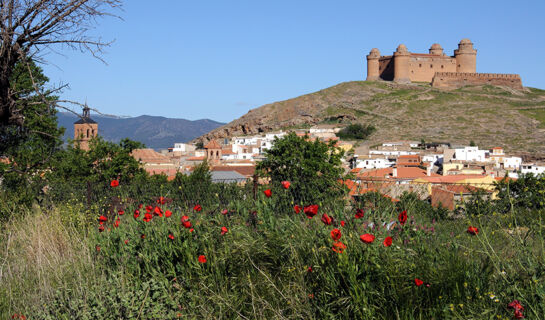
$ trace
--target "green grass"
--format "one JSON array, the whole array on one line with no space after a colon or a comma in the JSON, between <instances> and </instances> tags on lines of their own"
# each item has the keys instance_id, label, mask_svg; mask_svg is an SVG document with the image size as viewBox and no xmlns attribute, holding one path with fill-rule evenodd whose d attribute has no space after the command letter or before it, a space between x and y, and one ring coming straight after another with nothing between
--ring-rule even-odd
<instances>
[{"instance_id":1,"label":"green grass","mask_svg":"<svg viewBox=\"0 0 545 320\"><path fill-rule=\"evenodd\" d=\"M539 128L545 128L545 108L541 109L532 109L520 110L521 113L534 119L538 120L540 123Z\"/></svg>"}]
</instances>

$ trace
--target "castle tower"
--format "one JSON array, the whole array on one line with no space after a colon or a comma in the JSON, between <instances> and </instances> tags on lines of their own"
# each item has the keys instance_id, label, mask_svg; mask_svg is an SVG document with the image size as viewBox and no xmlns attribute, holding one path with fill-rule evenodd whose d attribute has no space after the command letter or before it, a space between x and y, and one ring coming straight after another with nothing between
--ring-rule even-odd
<instances>
[{"instance_id":1,"label":"castle tower","mask_svg":"<svg viewBox=\"0 0 545 320\"><path fill-rule=\"evenodd\" d=\"M74 123L74 141L77 146L79 144L80 149L88 151L89 149L89 142L92 138L97 136L98 132L98 123L90 118L90 110L86 104L83 110L83 115L79 120Z\"/></svg>"},{"instance_id":2,"label":"castle tower","mask_svg":"<svg viewBox=\"0 0 545 320\"><path fill-rule=\"evenodd\" d=\"M396 52L394 52L394 82L403 83L410 83L409 72L409 66L410 54L404 44L400 44L397 48Z\"/></svg>"},{"instance_id":3,"label":"castle tower","mask_svg":"<svg viewBox=\"0 0 545 320\"><path fill-rule=\"evenodd\" d=\"M215 140L211 140L205 147L204 145L204 149L206 149L206 157L208 162L211 163L217 163L221 160L222 154L222 149L218 142Z\"/></svg>"},{"instance_id":4,"label":"castle tower","mask_svg":"<svg viewBox=\"0 0 545 320\"><path fill-rule=\"evenodd\" d=\"M458 45L458 49L453 52L455 56L457 65L457 72L466 73L476 73L476 55L477 51L473 47L473 43L468 39L462 39Z\"/></svg>"},{"instance_id":5,"label":"castle tower","mask_svg":"<svg viewBox=\"0 0 545 320\"><path fill-rule=\"evenodd\" d=\"M379 80L379 63L380 53L378 49L377 48L373 48L367 56L367 81L374 81Z\"/></svg>"},{"instance_id":6,"label":"castle tower","mask_svg":"<svg viewBox=\"0 0 545 320\"><path fill-rule=\"evenodd\" d=\"M429 52L429 54L436 55L443 55L443 49L440 44L435 43L430 47Z\"/></svg>"}]
</instances>

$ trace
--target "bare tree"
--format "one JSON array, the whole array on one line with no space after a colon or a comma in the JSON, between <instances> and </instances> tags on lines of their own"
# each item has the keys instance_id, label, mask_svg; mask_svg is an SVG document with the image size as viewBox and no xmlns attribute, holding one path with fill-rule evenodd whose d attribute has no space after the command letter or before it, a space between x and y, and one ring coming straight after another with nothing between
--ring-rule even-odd
<instances>
[{"instance_id":1,"label":"bare tree","mask_svg":"<svg viewBox=\"0 0 545 320\"><path fill-rule=\"evenodd\" d=\"M24 119L22 109L26 105L20 103L21 97L13 87L10 81L16 62L40 58L40 54L47 50L54 50L56 46L65 47L90 53L94 56L100 58L103 49L111 43L90 36L89 32L96 24L98 18L106 16L114 16L113 12L121 7L121 0L0 0L0 128L7 126L24 127ZM38 96L41 92L36 92Z\"/></svg>"}]
</instances>

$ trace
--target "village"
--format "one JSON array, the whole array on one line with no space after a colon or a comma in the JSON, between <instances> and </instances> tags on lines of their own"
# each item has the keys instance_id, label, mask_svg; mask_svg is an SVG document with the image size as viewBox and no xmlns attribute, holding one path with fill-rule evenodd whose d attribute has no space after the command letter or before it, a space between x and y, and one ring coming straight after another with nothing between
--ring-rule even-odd
<instances>
[{"instance_id":1,"label":"village","mask_svg":"<svg viewBox=\"0 0 545 320\"><path fill-rule=\"evenodd\" d=\"M405 192L415 192L420 199L427 199L435 206L442 206L452 211L461 206L477 192L486 197L494 197L495 182L505 179L517 179L519 175L531 173L537 175L545 172L545 163L535 162L524 162L522 156L507 154L501 146L495 147L489 150L470 145L453 145L447 142L391 141L373 146L368 146L362 143L340 140L336 134L342 129L336 125L322 124L306 129L293 130L297 136L328 142L334 141L336 147L344 151L343 167L350 178L343 181L350 191L349 196L356 198L370 192L378 192L395 202ZM172 147L158 152L151 149L138 149L133 151L132 156L141 162L148 174L164 174L170 181L179 172L183 174L190 174L194 167L206 160L209 165L213 182L234 183L243 184L254 178L256 164L265 158L267 150L274 145L275 139L285 136L289 131L279 131L259 135L234 137L230 139L212 140L201 146L185 143L177 143Z\"/></svg>"}]
</instances>

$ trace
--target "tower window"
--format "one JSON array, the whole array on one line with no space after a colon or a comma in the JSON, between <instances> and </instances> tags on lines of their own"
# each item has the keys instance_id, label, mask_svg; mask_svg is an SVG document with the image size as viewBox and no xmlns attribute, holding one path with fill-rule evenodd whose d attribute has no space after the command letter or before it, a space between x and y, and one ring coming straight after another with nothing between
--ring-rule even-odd
<instances>
[{"instance_id":1,"label":"tower window","mask_svg":"<svg viewBox=\"0 0 545 320\"><path fill-rule=\"evenodd\" d=\"M430 68L433 68L433 64L430 64Z\"/></svg>"},{"instance_id":2,"label":"tower window","mask_svg":"<svg viewBox=\"0 0 545 320\"><path fill-rule=\"evenodd\" d=\"M422 64L419 64L419 67L422 67Z\"/></svg>"},{"instance_id":3,"label":"tower window","mask_svg":"<svg viewBox=\"0 0 545 320\"><path fill-rule=\"evenodd\" d=\"M441 65L441 69L445 68L443 67L445 66Z\"/></svg>"}]
</instances>

